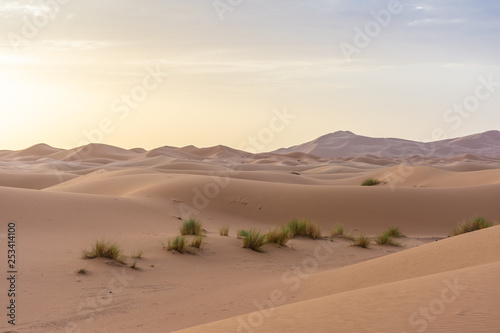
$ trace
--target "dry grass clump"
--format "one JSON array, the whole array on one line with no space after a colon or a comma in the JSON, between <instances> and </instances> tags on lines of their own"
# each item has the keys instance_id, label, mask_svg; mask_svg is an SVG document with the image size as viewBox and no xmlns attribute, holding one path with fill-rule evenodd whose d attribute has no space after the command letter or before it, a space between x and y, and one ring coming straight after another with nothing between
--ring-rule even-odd
<instances>
[{"instance_id":1,"label":"dry grass clump","mask_svg":"<svg viewBox=\"0 0 500 333\"><path fill-rule=\"evenodd\" d=\"M191 241L191 245L189 246L199 249L201 249L201 246L203 242L203 236L197 236Z\"/></svg>"},{"instance_id":2,"label":"dry grass clump","mask_svg":"<svg viewBox=\"0 0 500 333\"><path fill-rule=\"evenodd\" d=\"M134 252L131 257L134 259L141 259L143 256L143 251L141 250L137 250L139 251Z\"/></svg>"},{"instance_id":3,"label":"dry grass clump","mask_svg":"<svg viewBox=\"0 0 500 333\"><path fill-rule=\"evenodd\" d=\"M381 245L398 246L402 246L402 244L394 239L395 238L401 238L405 237L397 227L390 227L376 238L375 240L376 244Z\"/></svg>"},{"instance_id":4,"label":"dry grass clump","mask_svg":"<svg viewBox=\"0 0 500 333\"><path fill-rule=\"evenodd\" d=\"M92 259L100 257L118 261L123 264L125 263L125 258L121 250L116 243L113 243L101 240L102 241L96 241L91 250L90 251L84 250L82 251L82 255L84 259Z\"/></svg>"},{"instance_id":5,"label":"dry grass clump","mask_svg":"<svg viewBox=\"0 0 500 333\"><path fill-rule=\"evenodd\" d=\"M359 237L354 239L352 245L364 248L368 248L371 243L371 241L369 237L364 235L360 235Z\"/></svg>"},{"instance_id":6,"label":"dry grass clump","mask_svg":"<svg viewBox=\"0 0 500 333\"><path fill-rule=\"evenodd\" d=\"M281 226L281 228L274 228L270 229L266 236L266 241L269 243L274 243L280 246L285 246L288 241L292 238L291 235L290 229L286 226Z\"/></svg>"},{"instance_id":7,"label":"dry grass clump","mask_svg":"<svg viewBox=\"0 0 500 333\"><path fill-rule=\"evenodd\" d=\"M370 178L365 180L364 180L361 185L364 186L372 186L377 185L381 183L381 181L377 179Z\"/></svg>"},{"instance_id":8,"label":"dry grass clump","mask_svg":"<svg viewBox=\"0 0 500 333\"><path fill-rule=\"evenodd\" d=\"M472 218L467 221L461 223L454 228L451 233L450 236L455 236L466 233L486 228L493 226L493 223L485 219L485 218L481 216L477 216Z\"/></svg>"},{"instance_id":9,"label":"dry grass clump","mask_svg":"<svg viewBox=\"0 0 500 333\"><path fill-rule=\"evenodd\" d=\"M390 236L391 235L387 232L384 232L375 239L376 244L381 245L398 246L402 246L402 244L394 240L394 238Z\"/></svg>"},{"instance_id":10,"label":"dry grass clump","mask_svg":"<svg viewBox=\"0 0 500 333\"><path fill-rule=\"evenodd\" d=\"M172 251L176 251L180 253L186 253L187 243L186 237L182 236L178 236L171 240L168 241L167 250Z\"/></svg>"},{"instance_id":11,"label":"dry grass clump","mask_svg":"<svg viewBox=\"0 0 500 333\"><path fill-rule=\"evenodd\" d=\"M387 233L390 237L397 238L401 238L405 237L401 232L398 227L390 227L384 232Z\"/></svg>"},{"instance_id":12,"label":"dry grass clump","mask_svg":"<svg viewBox=\"0 0 500 333\"><path fill-rule=\"evenodd\" d=\"M261 236L260 232L255 229L251 229L249 230L241 230L238 232L239 238L240 236L243 240L243 246L244 248L248 248L255 251L260 252L260 248L265 244L266 236L265 234Z\"/></svg>"},{"instance_id":13,"label":"dry grass clump","mask_svg":"<svg viewBox=\"0 0 500 333\"><path fill-rule=\"evenodd\" d=\"M227 226L222 226L224 227L220 227L219 232L221 237L222 236L228 236L229 231L229 227Z\"/></svg>"},{"instance_id":14,"label":"dry grass clump","mask_svg":"<svg viewBox=\"0 0 500 333\"><path fill-rule=\"evenodd\" d=\"M333 238L344 238L342 239L353 241L354 239L354 237L350 234L346 234L344 226L341 224L337 224L332 230L330 234L330 237L333 241Z\"/></svg>"},{"instance_id":15,"label":"dry grass clump","mask_svg":"<svg viewBox=\"0 0 500 333\"><path fill-rule=\"evenodd\" d=\"M185 221L180 229L181 235L201 235L202 233L202 226L200 222L195 219L191 218L191 219Z\"/></svg>"},{"instance_id":16,"label":"dry grass clump","mask_svg":"<svg viewBox=\"0 0 500 333\"><path fill-rule=\"evenodd\" d=\"M288 227L290 231L291 238L298 236L309 237L313 239L318 239L322 238L321 230L317 225L312 223L306 219L294 219L289 223Z\"/></svg>"}]
</instances>

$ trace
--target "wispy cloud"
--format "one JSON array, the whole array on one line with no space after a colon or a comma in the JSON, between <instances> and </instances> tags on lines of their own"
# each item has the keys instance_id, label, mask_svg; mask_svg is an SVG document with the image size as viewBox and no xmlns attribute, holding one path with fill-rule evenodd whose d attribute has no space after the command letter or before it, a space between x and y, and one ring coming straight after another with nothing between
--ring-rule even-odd
<instances>
[{"instance_id":1,"label":"wispy cloud","mask_svg":"<svg viewBox=\"0 0 500 333\"><path fill-rule=\"evenodd\" d=\"M454 18L456 19L451 19L435 18L437 19L425 18L427 19L415 20L408 23L409 26L439 26L448 25L461 24L467 21L463 20L465 19Z\"/></svg>"},{"instance_id":2,"label":"wispy cloud","mask_svg":"<svg viewBox=\"0 0 500 333\"><path fill-rule=\"evenodd\" d=\"M5 17L9 17L19 15L19 16L30 15L36 15L44 13L48 13L49 14L57 9L57 7L49 6L47 2L30 0L22 0L8 1L9 0L0 2L0 16Z\"/></svg>"}]
</instances>

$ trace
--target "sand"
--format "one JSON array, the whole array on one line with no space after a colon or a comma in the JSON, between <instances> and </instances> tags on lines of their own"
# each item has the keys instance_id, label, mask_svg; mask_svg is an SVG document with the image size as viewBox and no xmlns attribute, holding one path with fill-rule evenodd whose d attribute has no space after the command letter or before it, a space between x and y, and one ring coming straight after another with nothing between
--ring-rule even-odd
<instances>
[{"instance_id":1,"label":"sand","mask_svg":"<svg viewBox=\"0 0 500 333\"><path fill-rule=\"evenodd\" d=\"M496 155L498 135L492 132L447 141L437 148L424 155L414 156L415 152L430 145L401 140L358 137L349 132L340 132L306 145L255 155L222 146L207 148L167 146L148 151L139 148L130 150L97 144L65 150L41 144L19 151L0 151L0 192L3 220L0 240L5 254L7 223L15 222L17 231L17 265L16 326L9 325L5 315L0 323L0 331L31 332L390 332L499 332L500 225L455 237L447 237L457 223L478 214L499 222L498 195L500 188L500 155ZM283 247L267 244L260 253L243 248L236 234L239 229L255 228L265 232L271 227L287 223L293 218L307 218L318 225L326 237L338 222L351 234L375 236L390 226L397 226L407 237L401 239L402 247L372 245L367 249L353 247L348 240L327 237L319 240L296 238ZM183 218L194 217L201 221L206 232L202 249L189 254L171 253L162 246L178 234ZM83 260L81 253L99 239L117 242L126 256L126 266L108 259ZM367 178L379 178L383 183L371 187L359 186ZM8 304L6 279L2 283L2 304ZM229 226L229 238L218 235L220 226ZM332 147L337 147L338 156L326 155ZM131 254L142 250L143 258L133 259ZM380 140L385 140L378 152L374 150ZM79 269L86 269L87 275L78 274ZM134 261L139 269L129 267Z\"/></svg>"}]
</instances>

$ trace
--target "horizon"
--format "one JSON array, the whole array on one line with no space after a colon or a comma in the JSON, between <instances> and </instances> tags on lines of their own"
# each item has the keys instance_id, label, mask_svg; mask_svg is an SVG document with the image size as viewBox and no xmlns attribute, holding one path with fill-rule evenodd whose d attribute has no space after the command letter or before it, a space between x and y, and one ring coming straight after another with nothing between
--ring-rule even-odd
<instances>
[{"instance_id":1,"label":"horizon","mask_svg":"<svg viewBox=\"0 0 500 333\"><path fill-rule=\"evenodd\" d=\"M371 137L389 137L421 142L455 138L500 129L490 124L499 124L500 46L496 39L500 32L497 18L500 13L500 3L488 0L478 2L391 0L382 3L372 0L350 2L337 0L287 1L233 1L217 0L200 3L195 1L149 0L141 2L111 0L105 3L95 0L80 2L53 0L50 5L43 1L0 1L0 96L3 116L0 125L0 141L3 149L18 150L43 142L51 146L69 149L91 143L101 143L119 147L142 147L149 150L165 145L208 147L223 145L236 149L249 137L261 134L265 138L262 150L270 151L303 143L344 128Z\"/></svg>"},{"instance_id":2,"label":"horizon","mask_svg":"<svg viewBox=\"0 0 500 333\"><path fill-rule=\"evenodd\" d=\"M290 145L291 146L281 147L267 151L257 151L253 152L248 150L243 150L236 147L228 146L223 144L219 144L211 146L197 146L193 144L189 144L184 146L172 146L168 144L155 147L148 149L139 146L125 147L103 143L91 143L81 146L67 148L63 148L55 146L42 142L19 149L6 149L0 148L0 151L22 151L34 147L44 145L55 149L70 150L81 148L87 145L93 145L95 144L108 146L126 150L142 149L149 151L165 147L169 147L177 149L192 147L199 149L207 149L220 146L232 149L239 150L243 152L255 154L256 153L270 153L278 150L291 148L309 143L325 136L346 132L358 137L364 137L372 139L391 139L402 140L419 143L431 143L440 141L442 140L432 141L417 141L396 137L372 137L346 130L340 130L333 132L324 134L310 140ZM486 133L491 132L500 132L499 130L489 130L487 131L478 133L474 133L459 137L447 138L444 140L453 140Z\"/></svg>"}]
</instances>

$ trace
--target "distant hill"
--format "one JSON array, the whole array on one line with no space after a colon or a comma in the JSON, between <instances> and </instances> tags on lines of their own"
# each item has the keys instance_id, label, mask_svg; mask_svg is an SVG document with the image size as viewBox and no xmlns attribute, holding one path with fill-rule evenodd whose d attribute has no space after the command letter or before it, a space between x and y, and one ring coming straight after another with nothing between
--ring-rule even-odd
<instances>
[{"instance_id":1,"label":"distant hill","mask_svg":"<svg viewBox=\"0 0 500 333\"><path fill-rule=\"evenodd\" d=\"M458 138L426 143L393 138L374 138L357 135L348 131L339 131L334 133L328 134L306 143L288 148L279 149L273 152L279 154L304 153L323 158L344 158L370 155L379 157L398 158L413 156L448 158L467 154L488 157L500 157L500 131L490 131Z\"/></svg>"}]
</instances>

